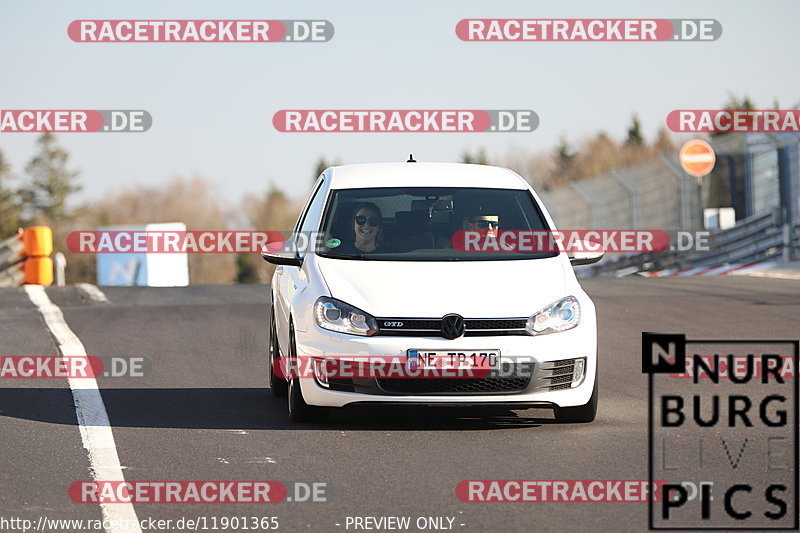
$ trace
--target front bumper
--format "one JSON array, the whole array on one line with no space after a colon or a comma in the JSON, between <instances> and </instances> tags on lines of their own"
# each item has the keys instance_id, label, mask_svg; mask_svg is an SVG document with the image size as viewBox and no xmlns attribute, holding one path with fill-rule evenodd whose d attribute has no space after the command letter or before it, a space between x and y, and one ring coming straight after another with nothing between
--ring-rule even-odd
<instances>
[{"instance_id":1,"label":"front bumper","mask_svg":"<svg viewBox=\"0 0 800 533\"><path fill-rule=\"evenodd\" d=\"M541 336L498 336L464 337L454 340L437 337L393 337L385 336L363 337L336 334L314 326L297 339L298 355L315 357L380 356L395 356L404 357L409 349L458 351L463 350L499 350L503 362L522 360L532 363L531 380L512 392L468 393L437 392L416 394L407 390L400 393L373 378L354 379L355 385L350 392L322 387L314 378L299 379L304 400L310 405L330 407L343 407L351 404L376 403L411 405L517 405L521 408L532 406L547 406L566 407L582 405L588 402L592 394L597 369L596 330L593 319L569 331ZM542 378L547 367L553 367L553 362L585 357L585 371L579 386L560 390L551 390L542 386Z\"/></svg>"}]
</instances>

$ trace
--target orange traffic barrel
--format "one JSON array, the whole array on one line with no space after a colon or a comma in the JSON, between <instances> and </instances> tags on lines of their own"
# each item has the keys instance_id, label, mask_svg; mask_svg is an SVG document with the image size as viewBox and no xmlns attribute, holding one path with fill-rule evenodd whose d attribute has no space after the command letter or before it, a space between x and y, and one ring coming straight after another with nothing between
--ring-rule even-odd
<instances>
[{"instance_id":1,"label":"orange traffic barrel","mask_svg":"<svg viewBox=\"0 0 800 533\"><path fill-rule=\"evenodd\" d=\"M34 226L25 229L23 238L25 249L25 255L29 257L48 256L53 252L53 243L52 230L47 226Z\"/></svg>"},{"instance_id":2,"label":"orange traffic barrel","mask_svg":"<svg viewBox=\"0 0 800 533\"><path fill-rule=\"evenodd\" d=\"M53 260L49 257L29 257L24 263L25 284L31 284L43 285L50 286L53 282Z\"/></svg>"}]
</instances>

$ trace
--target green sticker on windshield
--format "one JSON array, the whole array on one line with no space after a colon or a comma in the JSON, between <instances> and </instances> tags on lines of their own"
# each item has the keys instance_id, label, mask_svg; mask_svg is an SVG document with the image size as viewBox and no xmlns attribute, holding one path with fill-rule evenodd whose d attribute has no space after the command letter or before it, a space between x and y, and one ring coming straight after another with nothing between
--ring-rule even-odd
<instances>
[{"instance_id":1,"label":"green sticker on windshield","mask_svg":"<svg viewBox=\"0 0 800 533\"><path fill-rule=\"evenodd\" d=\"M326 242L326 246L330 248L335 248L341 245L341 241L339 239L333 238L331 239L330 239Z\"/></svg>"}]
</instances>

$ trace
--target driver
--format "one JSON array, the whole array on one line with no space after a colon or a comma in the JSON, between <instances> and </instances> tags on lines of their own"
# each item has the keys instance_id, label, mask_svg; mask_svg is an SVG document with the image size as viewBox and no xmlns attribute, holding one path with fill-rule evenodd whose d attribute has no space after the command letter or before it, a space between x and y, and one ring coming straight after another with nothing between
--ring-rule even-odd
<instances>
[{"instance_id":1,"label":"driver","mask_svg":"<svg viewBox=\"0 0 800 533\"><path fill-rule=\"evenodd\" d=\"M475 231L487 231L486 235L496 238L499 227L499 215L487 214L481 214L483 213L470 216L467 223L467 229Z\"/></svg>"}]
</instances>

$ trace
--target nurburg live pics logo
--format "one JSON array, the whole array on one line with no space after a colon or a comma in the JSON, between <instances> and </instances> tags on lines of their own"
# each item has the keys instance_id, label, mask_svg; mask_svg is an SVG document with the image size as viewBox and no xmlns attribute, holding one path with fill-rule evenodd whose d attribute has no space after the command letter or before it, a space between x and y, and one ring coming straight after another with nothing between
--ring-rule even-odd
<instances>
[{"instance_id":1,"label":"nurburg live pics logo","mask_svg":"<svg viewBox=\"0 0 800 533\"><path fill-rule=\"evenodd\" d=\"M651 530L798 530L798 470L798 355L800 344L797 340L687 340L684 334L646 333L642 333L642 370L648 377L648 481L665 480L660 494L648 498L648 525Z\"/></svg>"}]
</instances>

